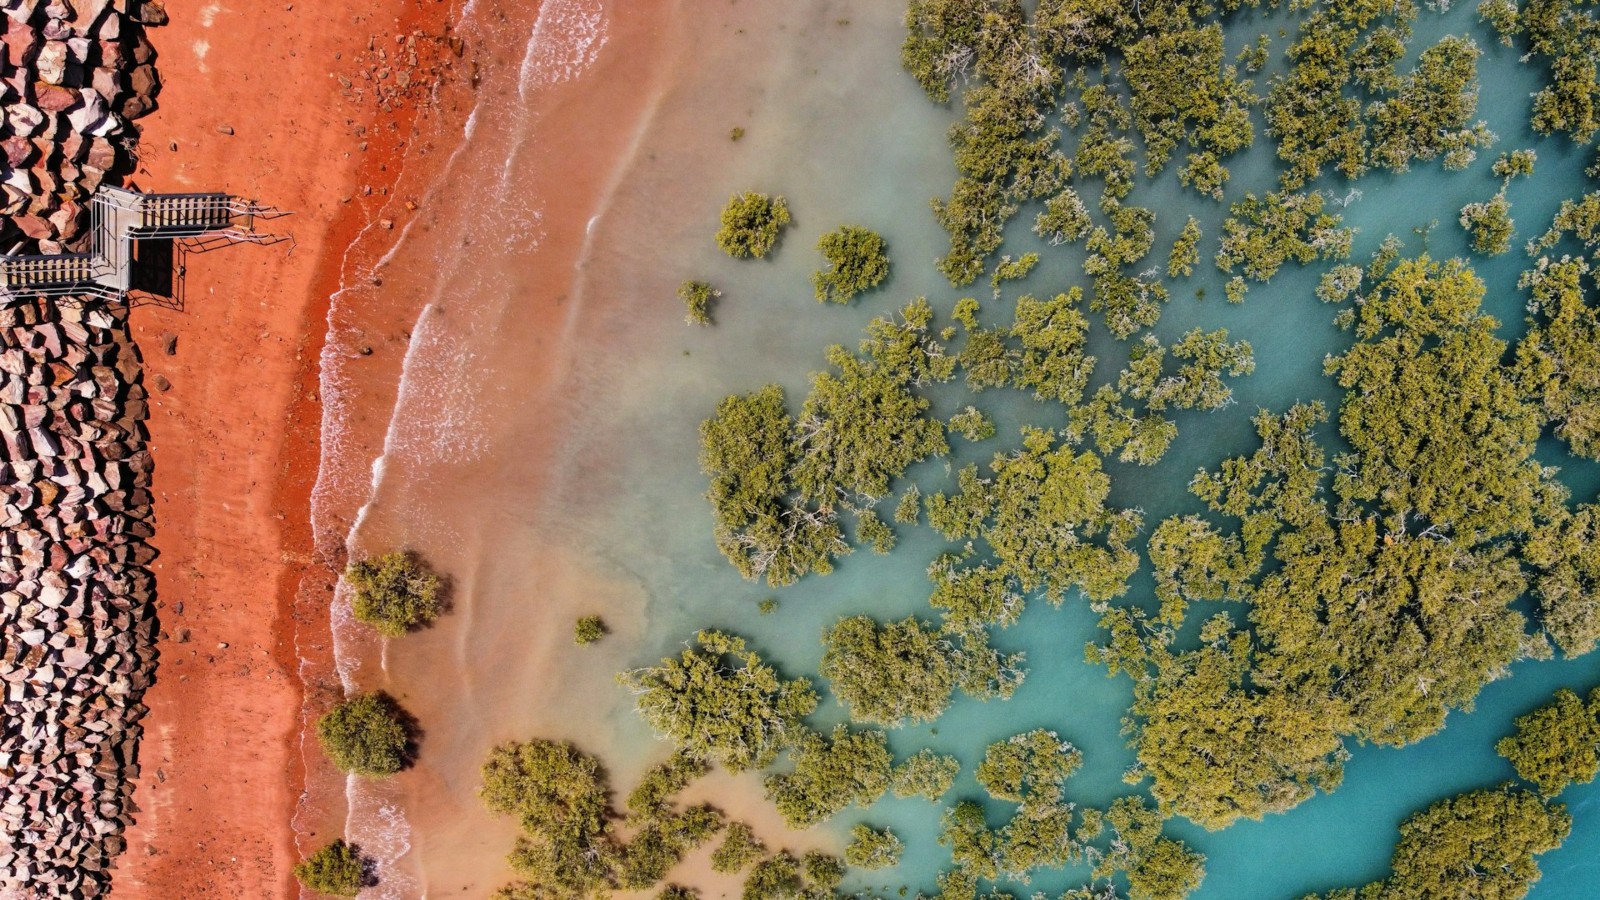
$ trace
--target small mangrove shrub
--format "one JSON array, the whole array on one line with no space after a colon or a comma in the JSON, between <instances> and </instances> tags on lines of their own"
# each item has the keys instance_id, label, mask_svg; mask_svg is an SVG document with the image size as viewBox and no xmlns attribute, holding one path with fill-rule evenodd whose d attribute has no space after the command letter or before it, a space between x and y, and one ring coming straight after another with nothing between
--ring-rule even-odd
<instances>
[{"instance_id":1,"label":"small mangrove shrub","mask_svg":"<svg viewBox=\"0 0 1600 900\"><path fill-rule=\"evenodd\" d=\"M845 862L852 867L873 870L897 865L903 850L903 842L888 828L878 830L864 824L856 824L851 831L851 840L844 853Z\"/></svg>"},{"instance_id":2,"label":"small mangrove shrub","mask_svg":"<svg viewBox=\"0 0 1600 900\"><path fill-rule=\"evenodd\" d=\"M711 307L714 299L720 297L720 292L704 281L688 280L680 285L677 292L679 298L684 302L686 309L685 324L705 326L712 325Z\"/></svg>"},{"instance_id":3,"label":"small mangrove shrub","mask_svg":"<svg viewBox=\"0 0 1600 900\"><path fill-rule=\"evenodd\" d=\"M742 822L733 822L727 827L722 841L712 853L711 862L713 871L724 874L735 874L765 855L766 847L754 833L750 826Z\"/></svg>"},{"instance_id":4,"label":"small mangrove shrub","mask_svg":"<svg viewBox=\"0 0 1600 900\"><path fill-rule=\"evenodd\" d=\"M718 246L728 254L736 258L763 258L773 249L782 228L790 223L791 216L783 196L772 197L756 192L743 192L732 197L721 215L721 226L716 235Z\"/></svg>"},{"instance_id":5,"label":"small mangrove shrub","mask_svg":"<svg viewBox=\"0 0 1600 900\"><path fill-rule=\"evenodd\" d=\"M441 581L416 554L408 551L393 551L377 557L350 562L344 577L356 593L351 604L355 617L387 637L398 637L432 622L441 614L443 606Z\"/></svg>"},{"instance_id":6,"label":"small mangrove shrub","mask_svg":"<svg viewBox=\"0 0 1600 900\"><path fill-rule=\"evenodd\" d=\"M1515 231L1514 222L1510 215L1510 205L1503 190L1488 202L1466 204L1461 211L1460 223L1470 236L1473 250L1481 255L1490 256L1502 254L1508 251Z\"/></svg>"},{"instance_id":7,"label":"small mangrove shrub","mask_svg":"<svg viewBox=\"0 0 1600 900\"><path fill-rule=\"evenodd\" d=\"M339 839L326 845L294 867L293 872L296 879L308 890L335 897L355 897L366 883L366 864L357 847Z\"/></svg>"},{"instance_id":8,"label":"small mangrove shrub","mask_svg":"<svg viewBox=\"0 0 1600 900\"><path fill-rule=\"evenodd\" d=\"M386 777L401 771L410 761L411 730L404 712L393 699L381 692L371 692L342 702L318 720L316 727L320 743L331 761L342 770L369 777Z\"/></svg>"},{"instance_id":9,"label":"small mangrove shrub","mask_svg":"<svg viewBox=\"0 0 1600 900\"><path fill-rule=\"evenodd\" d=\"M846 225L821 237L817 246L827 264L825 268L812 274L816 298L820 302L848 303L859 294L877 286L887 277L889 264L884 239L876 233L861 227Z\"/></svg>"},{"instance_id":10,"label":"small mangrove shrub","mask_svg":"<svg viewBox=\"0 0 1600 900\"><path fill-rule=\"evenodd\" d=\"M609 631L600 616L586 616L577 620L575 627L575 643L581 646L591 644L600 640Z\"/></svg>"}]
</instances>

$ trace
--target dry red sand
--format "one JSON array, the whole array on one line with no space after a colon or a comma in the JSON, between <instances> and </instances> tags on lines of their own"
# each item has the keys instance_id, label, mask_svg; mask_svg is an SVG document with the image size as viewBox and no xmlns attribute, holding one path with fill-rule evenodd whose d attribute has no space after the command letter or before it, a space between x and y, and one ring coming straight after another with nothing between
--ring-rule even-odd
<instances>
[{"instance_id":1,"label":"dry red sand","mask_svg":"<svg viewBox=\"0 0 1600 900\"><path fill-rule=\"evenodd\" d=\"M275 225L294 234L295 246L239 247L189 257L183 308L140 307L131 318L146 359L147 385L164 376L172 389L153 393L150 430L156 464L157 578L165 637L156 685L149 691L136 822L112 883L117 898L297 897L290 869L298 857L290 824L299 796L301 683L297 672L295 598L301 590L329 597L330 568L314 560L308 501L318 462L317 365L329 296L337 289L345 250L364 223L379 216L399 167L398 139L412 134L414 105L386 114L368 92L358 92L369 48L416 30L441 35L448 6L443 0L231 4L170 0L171 26L152 32L164 85L159 112L143 120L144 166L135 181L149 191L227 190L296 212ZM158 336L178 335L175 355L164 354ZM325 630L326 616L303 624Z\"/></svg>"}]
</instances>

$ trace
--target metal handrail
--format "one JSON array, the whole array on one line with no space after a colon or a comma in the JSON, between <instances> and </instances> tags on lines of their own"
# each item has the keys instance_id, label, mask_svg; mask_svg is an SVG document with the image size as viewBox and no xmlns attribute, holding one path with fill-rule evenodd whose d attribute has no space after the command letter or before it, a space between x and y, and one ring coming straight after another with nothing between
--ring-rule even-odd
<instances>
[{"instance_id":1,"label":"metal handrail","mask_svg":"<svg viewBox=\"0 0 1600 900\"><path fill-rule=\"evenodd\" d=\"M61 296L76 293L123 299L129 287L130 241L167 238L195 242L202 250L235 243L273 244L289 238L255 231L256 220L272 220L292 213L220 192L168 194L147 194L107 185L90 198L91 245L88 253L12 256L0 256L0 300L26 296Z\"/></svg>"}]
</instances>

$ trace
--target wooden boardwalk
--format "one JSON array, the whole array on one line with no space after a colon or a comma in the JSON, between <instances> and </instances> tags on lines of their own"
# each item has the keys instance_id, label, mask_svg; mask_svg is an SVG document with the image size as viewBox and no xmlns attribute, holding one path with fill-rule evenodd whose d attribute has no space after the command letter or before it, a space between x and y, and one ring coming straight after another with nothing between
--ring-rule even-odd
<instances>
[{"instance_id":1,"label":"wooden boardwalk","mask_svg":"<svg viewBox=\"0 0 1600 900\"><path fill-rule=\"evenodd\" d=\"M133 288L137 256L135 243L145 240L201 241L207 245L242 243L270 244L290 239L285 235L258 232L257 223L289 214L224 193L150 194L103 185L91 199L91 243L89 252L51 255L0 256L0 304L31 296L91 295L122 301Z\"/></svg>"}]
</instances>

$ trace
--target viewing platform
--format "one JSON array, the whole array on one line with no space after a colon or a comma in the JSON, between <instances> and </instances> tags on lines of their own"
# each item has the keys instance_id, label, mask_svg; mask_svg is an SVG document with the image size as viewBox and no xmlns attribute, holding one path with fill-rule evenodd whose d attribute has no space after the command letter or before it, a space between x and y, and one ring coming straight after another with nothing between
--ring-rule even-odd
<instances>
[{"instance_id":1,"label":"viewing platform","mask_svg":"<svg viewBox=\"0 0 1600 900\"><path fill-rule=\"evenodd\" d=\"M102 185L90 200L91 225L90 244L87 252L49 255L0 255L0 306L23 298L87 295L123 302L138 284L137 274L144 260L139 244L148 241L175 242L188 252L201 252L241 243L268 245L290 240L290 235L258 231L258 224L291 214L225 193L152 194Z\"/></svg>"}]
</instances>

